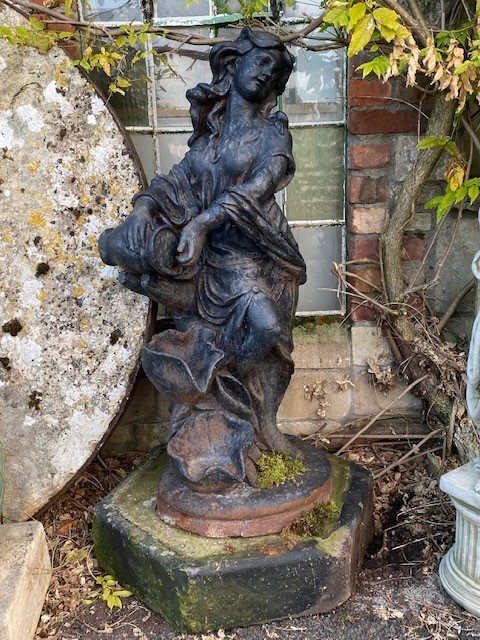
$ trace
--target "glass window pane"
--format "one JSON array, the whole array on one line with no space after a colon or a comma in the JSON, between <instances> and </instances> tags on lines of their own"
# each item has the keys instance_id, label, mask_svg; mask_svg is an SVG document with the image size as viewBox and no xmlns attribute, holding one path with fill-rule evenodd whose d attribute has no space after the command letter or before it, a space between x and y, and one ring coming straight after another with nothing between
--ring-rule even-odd
<instances>
[{"instance_id":1,"label":"glass window pane","mask_svg":"<svg viewBox=\"0 0 480 640\"><path fill-rule=\"evenodd\" d=\"M288 220L325 220L332 219L339 220L343 219L344 207L344 129L341 125L337 127L309 127L291 130L293 138L293 154L296 161L296 172L292 182L286 187L287 216Z\"/></svg>"},{"instance_id":2,"label":"glass window pane","mask_svg":"<svg viewBox=\"0 0 480 640\"><path fill-rule=\"evenodd\" d=\"M159 173L164 174L168 173L173 166L181 161L188 150L187 142L191 134L189 133L169 133L167 134L161 134L158 139L159 141L159 149L160 169Z\"/></svg>"},{"instance_id":3,"label":"glass window pane","mask_svg":"<svg viewBox=\"0 0 480 640\"><path fill-rule=\"evenodd\" d=\"M154 140L152 136L148 134L130 134L131 139L135 147L138 154L149 184L156 172L155 167L155 163Z\"/></svg>"},{"instance_id":4,"label":"glass window pane","mask_svg":"<svg viewBox=\"0 0 480 640\"><path fill-rule=\"evenodd\" d=\"M300 287L297 311L302 312L331 311L341 310L340 300L336 292L338 283L337 279L331 272L333 262L342 262L342 227L336 226L334 227L321 227L297 228L291 229L294 235L307 266L307 282Z\"/></svg>"},{"instance_id":5,"label":"glass window pane","mask_svg":"<svg viewBox=\"0 0 480 640\"><path fill-rule=\"evenodd\" d=\"M241 13L241 8L239 0L215 0L217 10L217 14L224 14Z\"/></svg>"},{"instance_id":6,"label":"glass window pane","mask_svg":"<svg viewBox=\"0 0 480 640\"><path fill-rule=\"evenodd\" d=\"M211 81L211 73L208 61L209 47L183 46L177 49L175 53L166 53L166 47L172 48L172 43L160 38L154 40L154 47L157 52L165 54L160 58L155 58L155 73L156 79L155 86L157 113L157 125L162 128L191 128L191 122L189 114L190 105L185 96L187 89L191 88L202 82ZM201 34L207 36L207 31Z\"/></svg>"},{"instance_id":7,"label":"glass window pane","mask_svg":"<svg viewBox=\"0 0 480 640\"><path fill-rule=\"evenodd\" d=\"M209 15L209 0L194 0L192 3L186 3L185 0L158 0L157 5L157 14L159 18L172 17L205 16ZM185 6L188 4L191 6Z\"/></svg>"},{"instance_id":8,"label":"glass window pane","mask_svg":"<svg viewBox=\"0 0 480 640\"><path fill-rule=\"evenodd\" d=\"M320 0L296 0L291 7L285 4L284 15L287 17L298 17L304 15L311 17L316 17L320 15L324 10L320 7Z\"/></svg>"},{"instance_id":9,"label":"glass window pane","mask_svg":"<svg viewBox=\"0 0 480 640\"><path fill-rule=\"evenodd\" d=\"M85 0L83 4L83 10L84 16L90 20L97 21L111 21L118 22L143 21L142 5L140 0Z\"/></svg>"},{"instance_id":10,"label":"glass window pane","mask_svg":"<svg viewBox=\"0 0 480 640\"><path fill-rule=\"evenodd\" d=\"M296 47L289 48L295 57L295 67L287 85L282 101L282 108L288 116L291 124L336 122L344 120L344 108L345 104L344 91L344 50L340 49L318 52L302 50Z\"/></svg>"},{"instance_id":11,"label":"glass window pane","mask_svg":"<svg viewBox=\"0 0 480 640\"><path fill-rule=\"evenodd\" d=\"M133 85L127 88L126 87L124 96L118 93L112 93L108 98L109 103L114 109L122 122L126 126L147 126L149 123L148 111L147 76L146 63L144 59L130 66L130 61L138 50L131 48L127 53L128 61L126 67L129 69L123 74ZM109 91L108 87L112 79L107 77L104 73L98 72L94 72L89 74L94 84L102 91L105 96L108 96Z\"/></svg>"}]
</instances>

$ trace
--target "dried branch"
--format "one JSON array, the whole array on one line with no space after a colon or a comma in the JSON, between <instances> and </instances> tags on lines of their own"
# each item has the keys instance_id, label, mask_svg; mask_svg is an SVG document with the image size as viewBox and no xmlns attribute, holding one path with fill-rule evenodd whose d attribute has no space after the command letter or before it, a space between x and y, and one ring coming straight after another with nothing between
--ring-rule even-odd
<instances>
[{"instance_id":1,"label":"dried branch","mask_svg":"<svg viewBox=\"0 0 480 640\"><path fill-rule=\"evenodd\" d=\"M349 448L351 444L357 440L361 436L383 415L397 402L410 392L414 388L429 377L429 374L425 374L424 376L414 381L395 398L389 403L378 413L361 429L353 436L349 440L349 441L338 450L335 455L339 455Z\"/></svg>"},{"instance_id":2,"label":"dried branch","mask_svg":"<svg viewBox=\"0 0 480 640\"><path fill-rule=\"evenodd\" d=\"M428 27L425 19L416 1L417 0L407 0L414 18L421 26L427 32Z\"/></svg>"},{"instance_id":3,"label":"dried branch","mask_svg":"<svg viewBox=\"0 0 480 640\"><path fill-rule=\"evenodd\" d=\"M437 429L430 433L421 440L420 442L413 446L411 450L406 453L397 460L390 464L384 469L380 472L374 476L374 480L377 480L393 469L401 464L420 450L421 446L423 446L426 442L434 437L440 433L444 429Z\"/></svg>"},{"instance_id":4,"label":"dried branch","mask_svg":"<svg viewBox=\"0 0 480 640\"><path fill-rule=\"evenodd\" d=\"M448 308L439 322L437 327L439 335L442 332L462 300L471 290L474 286L476 282L476 278L472 277L472 278L460 291L454 299Z\"/></svg>"},{"instance_id":5,"label":"dried branch","mask_svg":"<svg viewBox=\"0 0 480 640\"><path fill-rule=\"evenodd\" d=\"M340 269L338 264L334 262L333 265L332 271L339 279L342 283L345 289L350 289L354 292L356 296L374 305L385 314L398 315L398 311L391 309L380 303L375 299L370 296L366 295L349 282L347 280L344 272Z\"/></svg>"}]
</instances>

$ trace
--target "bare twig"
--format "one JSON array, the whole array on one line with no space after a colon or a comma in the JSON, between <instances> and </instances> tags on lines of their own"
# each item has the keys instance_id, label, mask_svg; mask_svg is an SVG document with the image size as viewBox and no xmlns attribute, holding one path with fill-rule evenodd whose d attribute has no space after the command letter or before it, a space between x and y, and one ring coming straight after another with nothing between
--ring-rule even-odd
<instances>
[{"instance_id":1,"label":"bare twig","mask_svg":"<svg viewBox=\"0 0 480 640\"><path fill-rule=\"evenodd\" d=\"M389 403L378 413L361 429L353 436L349 439L350 440L337 451L335 455L339 455L349 448L351 444L357 440L361 436L383 415L397 402L410 392L415 387L429 377L428 373L422 377L414 381L395 398Z\"/></svg>"},{"instance_id":2,"label":"bare twig","mask_svg":"<svg viewBox=\"0 0 480 640\"><path fill-rule=\"evenodd\" d=\"M414 17L424 30L428 30L428 27L424 17L416 1L417 0L407 0Z\"/></svg>"},{"instance_id":3,"label":"bare twig","mask_svg":"<svg viewBox=\"0 0 480 640\"><path fill-rule=\"evenodd\" d=\"M461 118L461 121L468 133L472 142L476 149L479 154L480 152L480 141L478 137L476 132L469 122L468 118L463 115Z\"/></svg>"},{"instance_id":4,"label":"bare twig","mask_svg":"<svg viewBox=\"0 0 480 640\"><path fill-rule=\"evenodd\" d=\"M377 480L409 458L420 450L421 446L434 437L439 434L443 429L439 428L425 436L419 443L413 446L411 450L402 456L396 461L390 464L384 469L373 477Z\"/></svg>"},{"instance_id":5,"label":"bare twig","mask_svg":"<svg viewBox=\"0 0 480 640\"><path fill-rule=\"evenodd\" d=\"M437 326L439 334L442 332L445 327L456 310L461 301L470 291L474 286L476 282L476 278L472 277L472 278L460 291L454 299L448 308L439 322Z\"/></svg>"},{"instance_id":6,"label":"bare twig","mask_svg":"<svg viewBox=\"0 0 480 640\"><path fill-rule=\"evenodd\" d=\"M458 405L455 400L453 403L448 430L446 435L445 442L445 455L446 457L450 456L452 447L456 415L457 413Z\"/></svg>"},{"instance_id":7,"label":"bare twig","mask_svg":"<svg viewBox=\"0 0 480 640\"><path fill-rule=\"evenodd\" d=\"M351 289L357 297L358 297L373 305L386 314L394 315L394 316L398 315L398 311L391 309L380 303L375 299L366 295L349 282L347 280L344 273L342 272L337 263L333 263L332 272L339 278L346 289Z\"/></svg>"}]
</instances>

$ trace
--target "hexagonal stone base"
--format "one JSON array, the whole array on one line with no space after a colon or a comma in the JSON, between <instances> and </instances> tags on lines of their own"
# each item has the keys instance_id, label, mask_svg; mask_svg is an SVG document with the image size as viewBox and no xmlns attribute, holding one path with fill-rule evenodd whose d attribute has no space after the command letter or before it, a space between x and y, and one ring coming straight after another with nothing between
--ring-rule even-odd
<instances>
[{"instance_id":1,"label":"hexagonal stone base","mask_svg":"<svg viewBox=\"0 0 480 640\"><path fill-rule=\"evenodd\" d=\"M166 455L158 448L141 466L95 507L94 518L95 553L102 567L135 593L138 598L172 625L181 631L196 632L261 623L283 618L326 612L348 599L352 592L371 530L372 520L372 482L370 474L364 469L331 456L333 492L315 537L305 537L286 532L279 534L250 538L205 538L170 526L160 520L154 511L158 483L166 462Z\"/></svg>"}]
</instances>

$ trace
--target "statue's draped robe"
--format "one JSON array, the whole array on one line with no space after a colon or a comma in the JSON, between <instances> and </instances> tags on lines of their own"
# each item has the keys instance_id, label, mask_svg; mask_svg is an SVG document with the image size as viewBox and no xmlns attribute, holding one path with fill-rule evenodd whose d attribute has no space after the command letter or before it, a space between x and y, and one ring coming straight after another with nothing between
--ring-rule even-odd
<instances>
[{"instance_id":1,"label":"statue's draped robe","mask_svg":"<svg viewBox=\"0 0 480 640\"><path fill-rule=\"evenodd\" d=\"M176 281L179 287L194 284L192 303L187 310L172 309L176 330L195 332L195 341L207 341L223 354L216 366L206 394L194 403L176 402L172 403L168 451L184 478L193 482L215 483L227 479L239 481L244 479L246 453L255 440L258 447L271 446L271 435L277 433L276 413L293 371L291 327L298 297L298 286L305 281L305 265L284 215L272 194L260 193L256 175L278 156L285 158L286 171L274 189L278 192L291 180L294 170L290 135L285 126L285 114L277 113L265 120L264 132L245 142L244 152L239 145L236 164L220 153L216 143L206 136L199 137L181 162L173 167L168 175L155 177L150 186L134 198L152 198L155 203L155 223L174 232L177 237L188 222L215 204L221 208L225 222L209 234L199 263L191 268L178 265L157 277ZM274 305L281 328L279 340L258 365L245 374L238 371L236 361L246 330L249 305L257 295L266 298ZM178 342L178 355L194 369L192 345ZM162 388L161 381L153 379L157 387ZM161 361L163 356L160 350L155 356Z\"/></svg>"}]
</instances>

